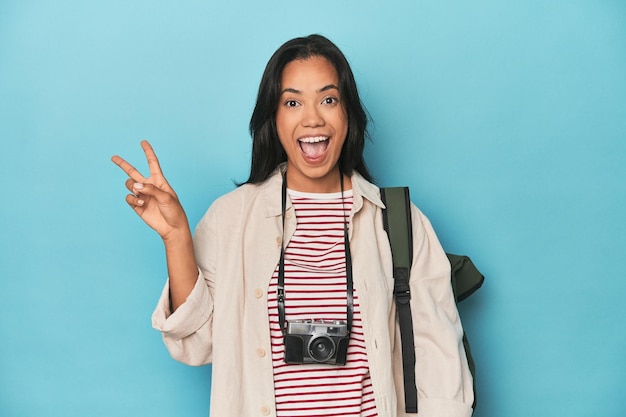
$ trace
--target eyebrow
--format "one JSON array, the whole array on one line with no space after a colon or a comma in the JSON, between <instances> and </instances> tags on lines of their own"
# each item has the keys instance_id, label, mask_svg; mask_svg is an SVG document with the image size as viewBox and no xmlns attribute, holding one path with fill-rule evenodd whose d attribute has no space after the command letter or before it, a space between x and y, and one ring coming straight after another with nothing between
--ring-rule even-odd
<instances>
[{"instance_id":1,"label":"eyebrow","mask_svg":"<svg viewBox=\"0 0 626 417\"><path fill-rule=\"evenodd\" d=\"M316 91L316 93L326 92L327 91L332 89L339 90L337 86L333 84L329 84ZM281 91L281 95L285 93L290 93L300 95L303 93L301 91L293 88L286 88Z\"/></svg>"}]
</instances>

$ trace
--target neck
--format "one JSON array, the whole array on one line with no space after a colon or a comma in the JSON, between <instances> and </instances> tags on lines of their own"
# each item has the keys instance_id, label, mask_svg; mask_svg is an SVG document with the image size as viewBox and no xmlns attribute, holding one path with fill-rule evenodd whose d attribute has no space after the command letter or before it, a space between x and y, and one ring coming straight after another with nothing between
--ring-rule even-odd
<instances>
[{"instance_id":1,"label":"neck","mask_svg":"<svg viewBox=\"0 0 626 417\"><path fill-rule=\"evenodd\" d=\"M351 177L344 174L340 174L338 166L325 176L318 178L302 178L295 175L290 175L290 171L287 167L286 175L288 187L293 190L302 192L315 193L332 193L342 191L341 179L343 178L343 190L348 190L352 188Z\"/></svg>"}]
</instances>

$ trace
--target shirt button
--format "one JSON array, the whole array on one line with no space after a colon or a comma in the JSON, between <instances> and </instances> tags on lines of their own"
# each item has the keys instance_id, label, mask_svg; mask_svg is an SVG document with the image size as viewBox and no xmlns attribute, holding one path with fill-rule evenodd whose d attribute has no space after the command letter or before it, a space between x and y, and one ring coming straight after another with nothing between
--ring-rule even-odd
<instances>
[{"instance_id":1,"label":"shirt button","mask_svg":"<svg viewBox=\"0 0 626 417\"><path fill-rule=\"evenodd\" d=\"M265 356L266 352L263 348L257 348L256 351L257 356L262 358L263 357Z\"/></svg>"},{"instance_id":2,"label":"shirt button","mask_svg":"<svg viewBox=\"0 0 626 417\"><path fill-rule=\"evenodd\" d=\"M282 243L282 238L281 236L277 236L276 239L276 243L279 247Z\"/></svg>"},{"instance_id":3,"label":"shirt button","mask_svg":"<svg viewBox=\"0 0 626 417\"><path fill-rule=\"evenodd\" d=\"M260 298L263 296L263 290L261 288L257 288L256 290L255 288L254 294L255 298L259 299Z\"/></svg>"},{"instance_id":4,"label":"shirt button","mask_svg":"<svg viewBox=\"0 0 626 417\"><path fill-rule=\"evenodd\" d=\"M293 212L290 211L286 212L285 217L287 219L291 219L293 214L291 213Z\"/></svg>"},{"instance_id":5,"label":"shirt button","mask_svg":"<svg viewBox=\"0 0 626 417\"><path fill-rule=\"evenodd\" d=\"M266 416L270 414L270 408L267 406L262 406L260 412L261 410L262 415Z\"/></svg>"}]
</instances>

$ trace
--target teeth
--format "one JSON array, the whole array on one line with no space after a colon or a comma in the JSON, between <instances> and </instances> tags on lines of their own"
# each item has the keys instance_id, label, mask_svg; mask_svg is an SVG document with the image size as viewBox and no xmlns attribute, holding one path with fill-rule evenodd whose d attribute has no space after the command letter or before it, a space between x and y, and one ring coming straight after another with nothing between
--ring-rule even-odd
<instances>
[{"instance_id":1,"label":"teeth","mask_svg":"<svg viewBox=\"0 0 626 417\"><path fill-rule=\"evenodd\" d=\"M323 136L320 136L316 137L308 137L299 139L299 141L306 143L316 143L324 141L328 139L328 137Z\"/></svg>"}]
</instances>

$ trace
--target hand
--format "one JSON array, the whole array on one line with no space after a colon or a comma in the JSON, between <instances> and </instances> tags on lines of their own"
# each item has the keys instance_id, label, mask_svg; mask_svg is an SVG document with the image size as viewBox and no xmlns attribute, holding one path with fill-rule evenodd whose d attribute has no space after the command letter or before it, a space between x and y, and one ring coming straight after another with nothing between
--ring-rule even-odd
<instances>
[{"instance_id":1,"label":"hand","mask_svg":"<svg viewBox=\"0 0 626 417\"><path fill-rule=\"evenodd\" d=\"M186 236L189 234L189 225L184 211L174 191L163 175L160 165L152 147L145 139L141 144L147 160L150 174L147 179L136 169L122 158L116 155L112 157L112 162L119 166L130 178L126 181L125 185L132 194L126 195L126 201L137 214L166 241L173 238L181 233Z\"/></svg>"}]
</instances>

